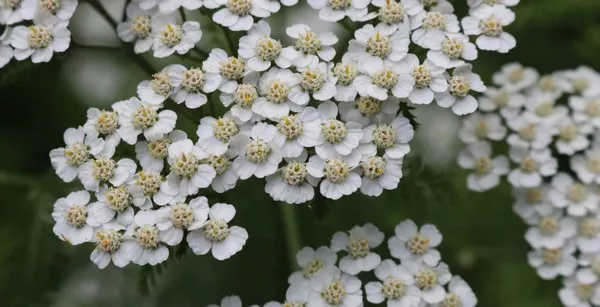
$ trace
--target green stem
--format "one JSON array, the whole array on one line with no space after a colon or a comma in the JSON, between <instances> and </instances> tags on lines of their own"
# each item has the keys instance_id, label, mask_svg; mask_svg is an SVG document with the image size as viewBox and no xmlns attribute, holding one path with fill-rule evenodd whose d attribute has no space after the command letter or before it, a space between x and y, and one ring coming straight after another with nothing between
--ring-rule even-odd
<instances>
[{"instance_id":1,"label":"green stem","mask_svg":"<svg viewBox=\"0 0 600 307\"><path fill-rule=\"evenodd\" d=\"M355 27L353 23L351 22L349 18L345 18L339 22L340 25L349 32L352 33L356 32L355 31Z\"/></svg>"},{"instance_id":2,"label":"green stem","mask_svg":"<svg viewBox=\"0 0 600 307\"><path fill-rule=\"evenodd\" d=\"M90 1L85 1L94 8L113 28L115 31L118 24L108 12L100 2L99 0L88 0Z\"/></svg>"},{"instance_id":3,"label":"green stem","mask_svg":"<svg viewBox=\"0 0 600 307\"><path fill-rule=\"evenodd\" d=\"M296 255L301 248L301 244L298 223L295 214L295 206L290 204L284 203L278 203L281 208L281 212L285 228L285 232L287 244L288 252L288 261L290 266L290 270L293 271L297 270L298 266L297 267Z\"/></svg>"},{"instance_id":4,"label":"green stem","mask_svg":"<svg viewBox=\"0 0 600 307\"><path fill-rule=\"evenodd\" d=\"M218 27L222 30L222 31L227 43L229 51L230 51L229 54L234 55L236 50L235 47L235 43L229 33L225 27L221 26Z\"/></svg>"},{"instance_id":5,"label":"green stem","mask_svg":"<svg viewBox=\"0 0 600 307\"><path fill-rule=\"evenodd\" d=\"M179 10L179 12L181 16L183 22L186 22L187 20L186 14L183 7L180 7Z\"/></svg>"},{"instance_id":6,"label":"green stem","mask_svg":"<svg viewBox=\"0 0 600 307\"><path fill-rule=\"evenodd\" d=\"M121 19L122 22L125 22L127 19L127 8L129 5L131 1L132 0L126 0L125 3Z\"/></svg>"}]
</instances>

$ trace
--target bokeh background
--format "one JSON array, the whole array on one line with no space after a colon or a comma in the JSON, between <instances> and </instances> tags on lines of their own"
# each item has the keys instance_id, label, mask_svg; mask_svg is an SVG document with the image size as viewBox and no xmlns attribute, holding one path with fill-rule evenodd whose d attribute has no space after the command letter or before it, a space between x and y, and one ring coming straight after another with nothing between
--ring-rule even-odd
<instances>
[{"instance_id":1,"label":"bokeh background","mask_svg":"<svg viewBox=\"0 0 600 307\"><path fill-rule=\"evenodd\" d=\"M460 148L456 135L461 120L449 111L435 107L418 109L417 113L421 126L413 143L413 151L405 163L406 172L398 189L375 199L357 195L327 204L329 211L325 213L303 206L283 208L263 193L261 183L253 180L241 182L235 190L210 202L225 201L234 203L238 211L235 222L248 230L250 238L243 251L224 263L207 256L196 256L189 252L180 259L171 260L159 270L131 265L124 269L108 268L100 271L88 260L93 245L72 247L53 236L51 213L54 200L77 188L78 184L64 184L55 176L48 159L49 150L63 145L62 136L64 129L84 124L86 109L91 106L107 108L111 103L134 95L137 83L149 77L122 50L109 48L100 50L74 47L47 64L13 63L0 70L0 282L0 307L29 306L204 306L209 303L217 303L224 295L239 294L246 305L283 299L289 274L295 267L293 251L299 247L327 245L334 232L369 222L376 224L389 236L393 234L393 226L407 217L421 223L435 223L443 233L442 256L454 273L463 276L474 289L482 307L547 307L560 306L556 293L561 283L540 280L526 262L528 247L523 237L525 226L511 210L512 200L509 187L504 184L490 192L474 193L465 189L466 173L455 166L456 155ZM600 70L600 0L523 0L516 8L517 20L507 29L517 37L518 47L506 55L481 52L474 69L489 83L492 73L505 63L516 61L535 67L543 73L586 65ZM119 46L119 42L109 25L88 5L81 4L72 21L73 40L80 44ZM314 11L284 9L282 15L270 21L278 29L299 21L324 29L332 26L314 20ZM112 0L103 2L116 17L121 15L123 0ZM208 48L222 42L220 36L205 32L202 42ZM170 62L148 59L156 69ZM465 9L462 0L454 0L462 15ZM190 65L194 63L175 58L169 61ZM290 231L290 220L296 225Z\"/></svg>"}]
</instances>

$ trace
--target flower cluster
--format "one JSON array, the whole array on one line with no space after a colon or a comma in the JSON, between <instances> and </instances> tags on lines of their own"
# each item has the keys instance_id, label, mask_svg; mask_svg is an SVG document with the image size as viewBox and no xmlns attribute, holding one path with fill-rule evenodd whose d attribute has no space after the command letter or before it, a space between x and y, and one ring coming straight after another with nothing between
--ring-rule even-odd
<instances>
[{"instance_id":1,"label":"flower cluster","mask_svg":"<svg viewBox=\"0 0 600 307\"><path fill-rule=\"evenodd\" d=\"M195 66L168 65L137 86L137 96L114 103L108 111L90 107L85 125L65 131L65 147L51 151L50 158L57 175L68 183L78 178L85 190L95 193L97 201L88 206L89 197L73 202L62 200L56 204L57 236L74 244L102 239L89 233L110 229L111 234L138 244L136 251L149 249L145 256L157 254L153 261L129 258L135 263L155 263L166 259L167 251L161 244L178 245L186 233L188 245L198 254L208 253L212 244L214 258L225 259L240 250L248 235L243 229L227 226L235 211L230 206L214 205L215 217L206 218L206 200L199 200L209 187L219 194L234 189L238 181L254 177L266 180L264 190L273 200L294 204L307 203L315 198L315 190L326 198L335 200L358 191L369 196L380 196L383 191L396 189L402 176L403 158L409 153L414 131L414 118L410 112L412 106L436 103L460 115L474 112L478 105L471 92L483 92L486 88L468 62L477 58L477 49L466 34L480 36L475 40L478 47L503 52L513 47L498 43L509 41L501 26L512 21L514 14L502 3L469 3L471 15L462 19L464 34L449 2L415 0L397 1L339 0L308 1L324 20L349 19L360 23L344 54L336 55L337 36L331 32L322 33L304 24L290 25L284 32L295 42L287 47L272 35L270 25L263 19L280 9L280 2L265 0L137 0L126 6L126 20L115 29L123 41L133 44L135 54L152 50L155 57L165 57L176 53L196 62ZM214 48L207 53L197 44L203 36L198 22L187 20L186 10L198 10L224 28L222 33L229 42L226 49ZM180 117L197 125L195 134L174 129ZM214 114L211 107L220 102L227 110L224 114ZM236 44L230 31L246 31ZM426 51L426 59L421 59L412 52ZM478 19L475 30L468 26ZM230 239L232 244L218 245ZM489 34L492 23L497 28Z\"/></svg>"},{"instance_id":2,"label":"flower cluster","mask_svg":"<svg viewBox=\"0 0 600 307\"><path fill-rule=\"evenodd\" d=\"M0 5L0 69L14 58L19 61L31 58L32 63L49 62L55 52L63 52L68 49L71 41L71 34L67 27L78 5L78 0L1 0Z\"/></svg>"},{"instance_id":3,"label":"flower cluster","mask_svg":"<svg viewBox=\"0 0 600 307\"><path fill-rule=\"evenodd\" d=\"M322 246L316 249L305 247L298 252L297 259L300 270L293 273L288 278L289 286L283 303L274 301L263 305L267 307L300 306L333 306L356 307L363 306L367 302L374 304L385 303L389 306L415 307L419 306L470 307L476 306L477 299L470 287L461 277L452 275L447 265L441 261L440 253L435 249L442 242L442 236L434 225L426 224L419 228L412 220L405 220L396 226L394 235L387 241L389 250L394 259L382 259L374 250L384 242L384 234L371 224L353 227L349 232L339 232L333 235L330 246ZM235 295L223 298L220 305L209 305L209 307L242 307L241 299ZM366 272L373 272L377 280L364 283L361 279L373 278Z\"/></svg>"},{"instance_id":4,"label":"flower cluster","mask_svg":"<svg viewBox=\"0 0 600 307\"><path fill-rule=\"evenodd\" d=\"M544 279L564 278L564 285L558 294L564 306L600 306L600 196L598 188L600 181L600 144L596 138L600 127L600 74L586 67L540 76L536 70L513 63L505 66L493 76L494 88L490 87L480 100L480 111L466 117L458 137L467 145L457 158L460 166L474 171L467 179L468 188L475 191L483 191L491 189L498 185L500 176L506 175L514 191L515 200L514 211L530 226L524 237L534 250L528 255L530 265L536 269L539 276ZM508 149L508 157L494 154L492 143L506 142Z\"/></svg>"}]
</instances>

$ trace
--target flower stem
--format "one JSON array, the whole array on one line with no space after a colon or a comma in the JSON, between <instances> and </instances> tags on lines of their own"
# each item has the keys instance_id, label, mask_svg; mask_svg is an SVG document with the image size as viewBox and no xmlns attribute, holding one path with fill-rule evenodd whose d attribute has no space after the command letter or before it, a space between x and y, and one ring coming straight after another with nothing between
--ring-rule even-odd
<instances>
[{"instance_id":1,"label":"flower stem","mask_svg":"<svg viewBox=\"0 0 600 307\"><path fill-rule=\"evenodd\" d=\"M116 30L116 28L118 24L116 20L112 17L100 2L99 0L88 0L90 1L85 1L89 4L112 26L112 28Z\"/></svg>"},{"instance_id":2,"label":"flower stem","mask_svg":"<svg viewBox=\"0 0 600 307\"><path fill-rule=\"evenodd\" d=\"M296 255L301 247L299 229L295 213L296 206L282 202L278 204L281 208L281 212L285 229L285 234L287 243L288 253L288 261L290 266L290 270L294 271L298 268L296 260Z\"/></svg>"}]
</instances>

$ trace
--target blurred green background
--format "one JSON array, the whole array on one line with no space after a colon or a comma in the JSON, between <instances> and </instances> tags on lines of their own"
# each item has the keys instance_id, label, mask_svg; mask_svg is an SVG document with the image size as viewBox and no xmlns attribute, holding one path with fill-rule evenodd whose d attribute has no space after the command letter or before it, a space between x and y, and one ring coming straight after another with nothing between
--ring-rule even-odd
<instances>
[{"instance_id":1,"label":"blurred green background","mask_svg":"<svg viewBox=\"0 0 600 307\"><path fill-rule=\"evenodd\" d=\"M219 302L224 295L239 294L245 305L283 299L289 274L294 267L290 251L296 249L294 242L315 247L328 244L333 232L369 222L376 224L390 237L397 222L409 217L420 223L435 223L445 236L440 252L454 273L463 276L474 289L482 306L545 307L560 306L556 292L561 283L541 281L526 261L528 247L523 237L525 226L511 210L512 200L509 187L505 184L492 191L480 194L465 189L465 173L453 164L460 145L455 137L460 121L451 112L434 107L418 110L419 121L422 125L414 142L412 155L405 163L405 175L398 189L375 199L357 195L328 203L330 211L321 219L307 206L293 206L291 212L296 219L298 233L287 231L289 225L283 222L289 213L262 192L262 183L255 180L241 182L235 190L212 202L227 200L239 210L234 221L248 230L250 238L242 252L222 263L209 256L196 256L189 252L181 259L171 261L160 271L130 265L123 270L112 267L100 271L88 260L93 245L72 247L54 237L50 214L55 200L78 188L78 184L63 184L54 174L48 159L49 150L63 145L62 136L64 129L85 123L85 110L91 106L108 107L112 102L134 96L137 83L149 77L121 51L72 48L48 64L12 63L0 71L0 196L0 307L29 306L198 306ZM535 67L543 73L585 65L600 69L600 0L526 0L516 8L517 20L507 29L517 37L518 45L510 54L503 55L481 52L474 66L487 82L502 64L514 61ZM89 7L82 4L72 21L73 39L80 44L119 44L109 26ZM300 11L292 16L287 8L288 24L310 15L311 11ZM111 12L118 16L122 6L121 1L106 1ZM206 28L202 44L217 44L219 36L210 37L210 29ZM152 63L158 69L166 63L162 61ZM385 254L384 245L377 250ZM456 0L457 6L463 6L462 1Z\"/></svg>"}]
</instances>

